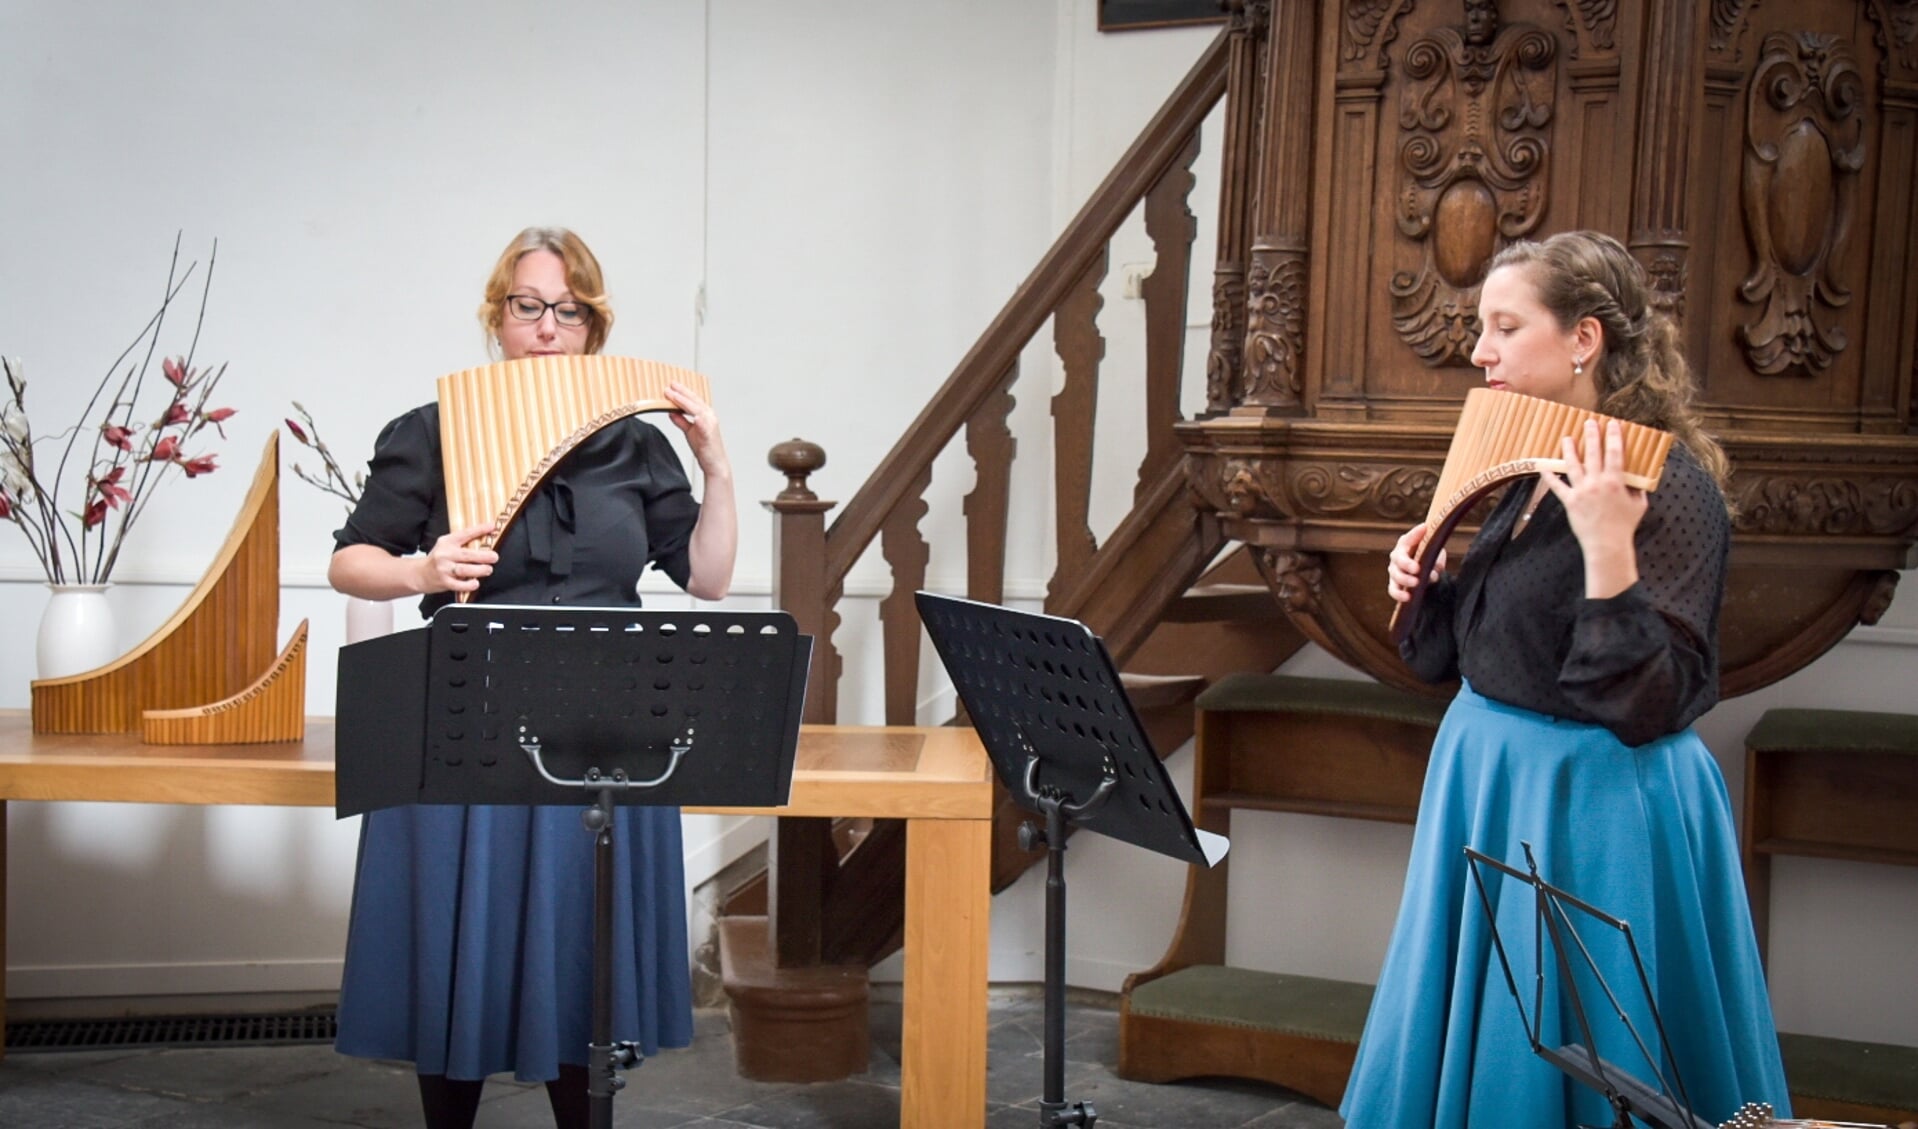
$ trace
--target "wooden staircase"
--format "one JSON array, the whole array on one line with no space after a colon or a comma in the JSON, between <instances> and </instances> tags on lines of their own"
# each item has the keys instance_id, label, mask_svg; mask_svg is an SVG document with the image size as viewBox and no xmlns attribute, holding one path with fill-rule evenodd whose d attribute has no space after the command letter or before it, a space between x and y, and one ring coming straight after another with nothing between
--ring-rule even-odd
<instances>
[{"instance_id":1,"label":"wooden staircase","mask_svg":"<svg viewBox=\"0 0 1918 1129\"><path fill-rule=\"evenodd\" d=\"M806 718L816 724L836 720L841 661L833 642L847 574L875 543L888 566L893 588L880 603L887 724L914 723L922 636L911 595L925 584L931 548L920 533L934 460L962 435L976 478L963 504L968 598L1004 603L1008 506L1015 441L1007 424L1022 352L1048 326L1066 378L1051 405L1056 564L1044 602L1046 612L1084 621L1106 640L1160 753L1174 751L1192 735L1192 701L1214 678L1247 667L1270 670L1302 645L1242 554L1228 553L1218 520L1195 506L1177 433L1190 265L1197 226L1187 203L1201 124L1222 98L1235 41L1229 32L1215 41L873 473L843 508L817 497L809 482L827 454L804 440L779 445L770 456L788 485L768 506L775 513L775 602L816 639ZM793 1043L790 1007L810 1002L827 1025L864 991L863 970L899 948L903 928L904 827L891 820L836 827L822 821L785 819L772 837L768 875L745 884L727 900L720 934L723 975L733 1006L742 1070L776 1060L781 1078L844 1076L846 1061L865 1056L824 1049L837 1039L864 1047L864 1025L814 1026L805 1040L823 1048L813 1063L755 1046ZM1123 222L1140 210L1157 259L1144 285L1146 449L1138 455L1133 509L1103 540L1089 528L1094 434L1106 344L1097 322L1111 241ZM1004 800L995 824L993 886L1001 890L1038 857L1016 847L1017 812Z\"/></svg>"}]
</instances>

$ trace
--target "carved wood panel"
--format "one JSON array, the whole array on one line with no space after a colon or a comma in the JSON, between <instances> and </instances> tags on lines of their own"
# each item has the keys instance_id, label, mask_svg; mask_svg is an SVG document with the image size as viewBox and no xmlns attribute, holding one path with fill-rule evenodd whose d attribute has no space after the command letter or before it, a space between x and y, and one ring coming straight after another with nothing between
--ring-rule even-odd
<instances>
[{"instance_id":1,"label":"carved wood panel","mask_svg":"<svg viewBox=\"0 0 1918 1129\"><path fill-rule=\"evenodd\" d=\"M1315 269L1308 326L1307 389L1315 416L1336 419L1450 419L1463 393L1482 378L1469 364L1476 337L1478 288L1489 260L1506 242L1576 225L1578 217L1623 219L1628 196L1630 100L1620 88L1620 56L1629 43L1617 0L1460 0L1420 3L1356 0L1342 5L1336 25L1334 81L1320 84L1318 120L1326 134L1317 151L1329 155L1314 251L1328 266Z\"/></svg>"},{"instance_id":2,"label":"carved wood panel","mask_svg":"<svg viewBox=\"0 0 1918 1129\"><path fill-rule=\"evenodd\" d=\"M1710 327L1692 326L1688 339L1706 374L1706 401L1718 419L1735 418L1740 426L1777 431L1902 431L1899 353L1909 335L1910 285L1902 281L1911 258L1911 97L1886 77L1898 67L1878 41L1872 3L1773 5L1717 0L1711 9L1705 60L1706 126L1699 164L1700 243L1713 249L1712 262L1692 290Z\"/></svg>"}]
</instances>

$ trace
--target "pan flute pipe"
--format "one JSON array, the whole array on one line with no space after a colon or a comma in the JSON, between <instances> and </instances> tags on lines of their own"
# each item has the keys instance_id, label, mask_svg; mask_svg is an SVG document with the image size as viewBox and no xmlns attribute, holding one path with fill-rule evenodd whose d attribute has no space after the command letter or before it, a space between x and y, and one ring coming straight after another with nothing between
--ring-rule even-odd
<instances>
[{"instance_id":1,"label":"pan flute pipe","mask_svg":"<svg viewBox=\"0 0 1918 1129\"><path fill-rule=\"evenodd\" d=\"M1419 549L1417 575L1421 582L1411 590L1411 601L1395 606L1390 625L1393 642L1400 642L1409 631L1439 553L1456 525L1481 497L1514 478L1566 471L1561 440L1570 435L1576 448L1582 448L1584 423L1598 421L1602 438L1613 417L1543 399L1490 388L1477 388L1468 393L1425 522L1428 532ZM1621 420L1626 483L1647 492L1656 489L1674 437L1656 428Z\"/></svg>"},{"instance_id":2,"label":"pan flute pipe","mask_svg":"<svg viewBox=\"0 0 1918 1129\"><path fill-rule=\"evenodd\" d=\"M495 531L472 544L493 547L552 468L593 433L625 417L647 411L675 410L664 391L675 381L710 403L708 380L700 373L656 361L597 355L533 356L460 371L438 379L443 468L451 528L456 531L491 522Z\"/></svg>"}]
</instances>

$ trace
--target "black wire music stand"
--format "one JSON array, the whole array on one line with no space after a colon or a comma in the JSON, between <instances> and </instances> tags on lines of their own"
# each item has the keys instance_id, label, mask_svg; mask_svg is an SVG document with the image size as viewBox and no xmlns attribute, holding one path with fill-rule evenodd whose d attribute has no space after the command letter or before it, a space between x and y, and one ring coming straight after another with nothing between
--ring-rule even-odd
<instances>
[{"instance_id":1,"label":"black wire music stand","mask_svg":"<svg viewBox=\"0 0 1918 1129\"><path fill-rule=\"evenodd\" d=\"M1655 1129L1715 1129L1697 1115L1686 1092L1629 923L1542 881L1530 843L1523 843L1528 871L1521 871L1468 846L1463 848L1508 988L1513 997L1533 1051L1571 1078L1603 1095L1614 1112L1613 1129L1632 1129L1634 1116ZM1533 1010L1528 1014L1500 933L1481 867L1486 866L1535 889L1535 977ZM1662 1054L1655 1055L1626 1014L1616 992L1600 972L1568 909L1573 909L1621 935L1636 968L1639 988L1650 1011ZM1611 1009L1629 1034L1655 1084L1651 1084L1598 1056L1590 1017L1578 989L1571 958L1574 951L1600 987ZM1553 1047L1542 1044L1546 941L1582 1041Z\"/></svg>"},{"instance_id":2,"label":"black wire music stand","mask_svg":"<svg viewBox=\"0 0 1918 1129\"><path fill-rule=\"evenodd\" d=\"M919 613L1000 778L1018 804L1045 817L1044 831L1023 823L1019 841L1025 850L1042 843L1048 850L1046 920L1044 1077L1039 1126L1094 1126L1097 1114L1089 1103L1067 1104L1063 1097L1064 989L1066 897L1063 863L1068 822L1191 864L1210 866L1225 854L1226 839L1195 828L1121 686L1117 671L1100 638L1079 622L919 591L916 596Z\"/></svg>"},{"instance_id":3,"label":"black wire music stand","mask_svg":"<svg viewBox=\"0 0 1918 1129\"><path fill-rule=\"evenodd\" d=\"M344 647L340 653L336 741L336 811L342 817L404 804L574 805L589 798L581 819L595 841L593 1025L587 1056L591 1129L612 1129L612 1096L625 1082L617 1072L639 1061L637 1044L613 1039L611 1010L613 810L620 805L778 806L789 799L811 644L785 612L655 611L453 604L440 609L429 626Z\"/></svg>"}]
</instances>

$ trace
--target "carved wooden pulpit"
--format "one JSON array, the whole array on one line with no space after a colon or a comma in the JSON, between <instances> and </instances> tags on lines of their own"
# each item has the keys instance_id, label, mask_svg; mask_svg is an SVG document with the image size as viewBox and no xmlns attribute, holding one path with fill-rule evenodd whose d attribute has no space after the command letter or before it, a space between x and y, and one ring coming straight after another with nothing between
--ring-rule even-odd
<instances>
[{"instance_id":1,"label":"carved wooden pulpit","mask_svg":"<svg viewBox=\"0 0 1918 1129\"><path fill-rule=\"evenodd\" d=\"M1426 511L1463 394L1484 379L1469 361L1485 264L1507 242L1574 228L1597 228L1624 239L1655 281L1660 305L1678 319L1700 386L1700 408L1732 459L1737 536L1722 635L1724 693L1746 693L1793 673L1886 608L1918 530L1918 445L1912 383L1918 320L1918 1L1816 0L1763 6L1754 0L1233 0L1218 270L1205 418L1181 424L1193 491L1248 545L1293 621L1325 649L1386 682L1415 687L1383 633L1389 612L1379 553Z\"/></svg>"}]
</instances>

